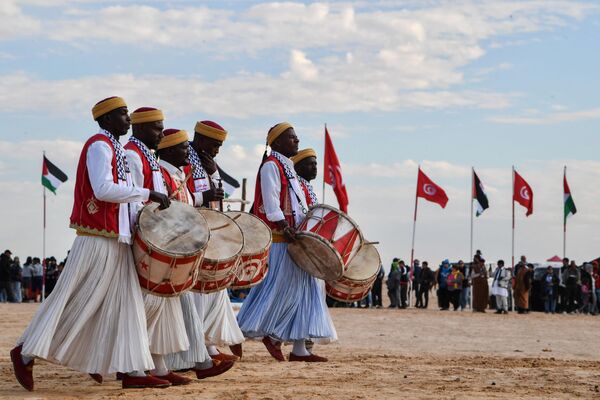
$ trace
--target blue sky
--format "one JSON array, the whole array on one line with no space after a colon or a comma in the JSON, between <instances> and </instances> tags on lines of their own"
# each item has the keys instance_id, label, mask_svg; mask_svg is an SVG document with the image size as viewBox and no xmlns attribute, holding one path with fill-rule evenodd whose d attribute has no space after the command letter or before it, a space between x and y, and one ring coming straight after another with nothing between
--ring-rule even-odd
<instances>
[{"instance_id":1,"label":"blue sky","mask_svg":"<svg viewBox=\"0 0 600 400\"><path fill-rule=\"evenodd\" d=\"M1 2L0 11L0 176L2 220L0 244L23 256L41 254L41 151L73 178L81 145L96 129L89 110L96 101L111 95L122 95L132 108L154 106L165 110L166 126L192 130L196 120L212 119L231 131L218 162L236 177L247 177L252 187L267 129L283 119L294 123L302 144L323 152L323 123L328 125L342 164L350 198L350 212L371 240L378 240L385 265L394 256L409 258L417 164L447 191L451 200L444 211L434 204L420 203L416 255L434 263L468 257L470 167L474 165L489 193L491 208L476 221L476 244L491 261L510 258L510 168L513 163L534 188L535 214L525 220L524 210L517 208L517 252L538 261L562 252L562 166L568 164L571 189L580 212L569 221L568 254L579 260L597 257L600 169L597 128L600 117L597 44L600 37L600 6L592 1L435 1L297 2L279 3L243 1L201 2L25 0ZM67 227L74 181L70 179L49 202L48 254L63 256L75 236ZM327 191L326 202L333 200L332 191ZM321 192L320 176L315 186Z\"/></svg>"}]
</instances>

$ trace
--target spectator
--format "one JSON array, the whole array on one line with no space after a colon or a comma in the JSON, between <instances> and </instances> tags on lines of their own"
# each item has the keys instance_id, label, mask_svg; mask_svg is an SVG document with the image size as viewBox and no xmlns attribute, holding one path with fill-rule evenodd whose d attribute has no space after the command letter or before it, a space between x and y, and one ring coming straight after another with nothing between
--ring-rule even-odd
<instances>
[{"instance_id":1,"label":"spectator","mask_svg":"<svg viewBox=\"0 0 600 400\"><path fill-rule=\"evenodd\" d=\"M389 307L394 308L399 307L400 295L400 278L399 259L395 257L392 263L389 274L387 279L388 295L390 299L390 303Z\"/></svg>"},{"instance_id":2,"label":"spectator","mask_svg":"<svg viewBox=\"0 0 600 400\"><path fill-rule=\"evenodd\" d=\"M22 286L24 290L25 300L28 301L33 298L32 291L33 269L33 262L32 257L27 257L26 263L23 265L22 272Z\"/></svg>"},{"instance_id":3,"label":"spectator","mask_svg":"<svg viewBox=\"0 0 600 400\"><path fill-rule=\"evenodd\" d=\"M417 308L422 308L422 298L420 299L418 295L420 289L422 269L419 260L415 259L413 262L413 268L412 287L412 291L414 291L416 299L415 306Z\"/></svg>"},{"instance_id":4,"label":"spectator","mask_svg":"<svg viewBox=\"0 0 600 400\"><path fill-rule=\"evenodd\" d=\"M45 289L45 293L46 297L51 294L56 284L57 280L57 265L55 257L51 257L46 259L46 270Z\"/></svg>"},{"instance_id":5,"label":"spectator","mask_svg":"<svg viewBox=\"0 0 600 400\"><path fill-rule=\"evenodd\" d=\"M460 305L461 311L467 308L470 303L470 292L471 292L469 279L468 278L470 270L470 266L465 265L465 264L462 260L458 260L459 269L463 275L464 279L463 278L463 283L460 295Z\"/></svg>"},{"instance_id":6,"label":"spectator","mask_svg":"<svg viewBox=\"0 0 600 400\"><path fill-rule=\"evenodd\" d=\"M460 301L460 295L462 291L462 288L464 276L460 270L458 264L453 264L451 271L447 278L447 286L450 300L453 306L453 310L456 311L459 309Z\"/></svg>"},{"instance_id":7,"label":"spectator","mask_svg":"<svg viewBox=\"0 0 600 400\"><path fill-rule=\"evenodd\" d=\"M8 301L13 302L13 298L10 285L10 267L12 263L11 257L12 253L10 250L6 250L4 253L0 254L0 302L4 302L4 303Z\"/></svg>"},{"instance_id":8,"label":"spectator","mask_svg":"<svg viewBox=\"0 0 600 400\"><path fill-rule=\"evenodd\" d=\"M569 258L563 258L559 276L558 302L556 311L564 313L567 312L568 304L568 297L565 283L563 279L565 272L569 267L569 262L570 262Z\"/></svg>"},{"instance_id":9,"label":"spectator","mask_svg":"<svg viewBox=\"0 0 600 400\"><path fill-rule=\"evenodd\" d=\"M571 260L568 268L564 272L562 278L565 285L566 301L565 307L565 311L570 314L577 310L577 303L579 295L579 290L581 283L581 275L579 270L574 260Z\"/></svg>"},{"instance_id":10,"label":"spectator","mask_svg":"<svg viewBox=\"0 0 600 400\"><path fill-rule=\"evenodd\" d=\"M423 261L422 265L421 276L421 280L419 286L419 290L417 294L417 304L421 304L420 308L427 308L429 299L429 291L433 286L435 282L435 277L433 272L428 266L428 261Z\"/></svg>"},{"instance_id":11,"label":"spectator","mask_svg":"<svg viewBox=\"0 0 600 400\"><path fill-rule=\"evenodd\" d=\"M42 288L43 280L43 267L38 257L33 258L32 273L32 295L35 302L41 301Z\"/></svg>"},{"instance_id":12,"label":"spectator","mask_svg":"<svg viewBox=\"0 0 600 400\"><path fill-rule=\"evenodd\" d=\"M375 280L371 290L373 306L377 308L382 308L382 287L383 279L385 275L382 264L380 266Z\"/></svg>"},{"instance_id":13,"label":"spectator","mask_svg":"<svg viewBox=\"0 0 600 400\"><path fill-rule=\"evenodd\" d=\"M473 309L474 312L484 312L487 307L489 299L489 291L487 279L488 275L488 272L485 266L485 260L476 255L473 261L473 267L470 278L472 283Z\"/></svg>"},{"instance_id":14,"label":"spectator","mask_svg":"<svg viewBox=\"0 0 600 400\"><path fill-rule=\"evenodd\" d=\"M13 297L13 301L17 303L22 303L21 273L22 269L20 263L19 257L14 257L13 262L10 267L10 286Z\"/></svg>"},{"instance_id":15,"label":"spectator","mask_svg":"<svg viewBox=\"0 0 600 400\"><path fill-rule=\"evenodd\" d=\"M531 288L531 284L533 267L532 263L525 266L521 266L518 270L517 274L515 278L515 286L514 290L515 304L519 314L529 313L529 293Z\"/></svg>"},{"instance_id":16,"label":"spectator","mask_svg":"<svg viewBox=\"0 0 600 400\"><path fill-rule=\"evenodd\" d=\"M511 275L510 271L505 268L503 260L498 260L496 269L494 275L492 286L492 295L495 296L496 302L496 314L502 314L500 313L508 314L508 287L510 283L511 279Z\"/></svg>"},{"instance_id":17,"label":"spectator","mask_svg":"<svg viewBox=\"0 0 600 400\"><path fill-rule=\"evenodd\" d=\"M548 266L546 273L542 279L544 294L544 307L545 313L550 313L554 314L556 307L556 298L558 294L559 279L554 273L552 266Z\"/></svg>"},{"instance_id":18,"label":"spectator","mask_svg":"<svg viewBox=\"0 0 600 400\"><path fill-rule=\"evenodd\" d=\"M581 286L580 291L581 305L579 308L579 312L586 314L593 313L592 302L593 285L592 274L592 265L588 263L585 263L581 271Z\"/></svg>"},{"instance_id":19,"label":"spectator","mask_svg":"<svg viewBox=\"0 0 600 400\"><path fill-rule=\"evenodd\" d=\"M451 272L450 264L447 259L442 262L436 274L436 280L438 287L437 292L438 300L438 304L441 310L449 310L449 302L450 302L448 289L447 284L447 280L448 276Z\"/></svg>"},{"instance_id":20,"label":"spectator","mask_svg":"<svg viewBox=\"0 0 600 400\"><path fill-rule=\"evenodd\" d=\"M401 260L399 261L400 279L400 301L399 308L405 309L409 305L407 304L408 292L408 288L410 281L410 268L406 266L404 262Z\"/></svg>"},{"instance_id":21,"label":"spectator","mask_svg":"<svg viewBox=\"0 0 600 400\"><path fill-rule=\"evenodd\" d=\"M594 284L594 289L595 297L594 297L596 309L595 307L595 313L598 314L600 313L600 269L598 261L594 260L592 263L593 270L592 272L592 276Z\"/></svg>"}]
</instances>

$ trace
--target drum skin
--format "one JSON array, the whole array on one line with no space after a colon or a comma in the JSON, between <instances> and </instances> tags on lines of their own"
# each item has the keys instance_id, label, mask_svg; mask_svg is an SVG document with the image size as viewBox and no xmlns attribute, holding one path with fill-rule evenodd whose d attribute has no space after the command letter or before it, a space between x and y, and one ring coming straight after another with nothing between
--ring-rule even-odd
<instances>
[{"instance_id":1,"label":"drum skin","mask_svg":"<svg viewBox=\"0 0 600 400\"><path fill-rule=\"evenodd\" d=\"M132 249L141 289L154 295L168 297L177 296L190 289L197 281L199 267L209 240L210 234L206 220L191 206L178 202L173 202L166 210L159 210L156 203L149 204L142 208L138 214Z\"/></svg>"},{"instance_id":2,"label":"drum skin","mask_svg":"<svg viewBox=\"0 0 600 400\"><path fill-rule=\"evenodd\" d=\"M288 252L290 256L294 261L296 265L314 277L325 280L335 280L341 278L344 272L344 266L342 258L338 251L327 241L320 236L310 232L301 232L296 234L296 240L288 245Z\"/></svg>"},{"instance_id":3,"label":"drum skin","mask_svg":"<svg viewBox=\"0 0 600 400\"><path fill-rule=\"evenodd\" d=\"M381 262L380 256L376 248L373 244L364 244L349 265L347 270L342 277L334 281L330 281L326 282L326 291L329 296L339 301L348 302L352 302L359 301L366 297L371 289L376 278Z\"/></svg>"},{"instance_id":4,"label":"drum skin","mask_svg":"<svg viewBox=\"0 0 600 400\"><path fill-rule=\"evenodd\" d=\"M208 224L210 231L210 239L207 245L203 260L200 266L198 280L191 290L203 293L210 293L222 290L230 286L236 277L240 264L242 250L244 246L244 236L242 230L233 219L222 212L215 210L202 208L197 211L204 217Z\"/></svg>"},{"instance_id":5,"label":"drum skin","mask_svg":"<svg viewBox=\"0 0 600 400\"><path fill-rule=\"evenodd\" d=\"M237 289L243 289L255 286L261 282L265 277L268 271L268 258L269 252L272 242L272 235L271 230L262 220L251 214L239 211L229 211L225 213L232 218L240 227L244 235L244 246L241 255L241 262L236 276L230 288Z\"/></svg>"}]
</instances>

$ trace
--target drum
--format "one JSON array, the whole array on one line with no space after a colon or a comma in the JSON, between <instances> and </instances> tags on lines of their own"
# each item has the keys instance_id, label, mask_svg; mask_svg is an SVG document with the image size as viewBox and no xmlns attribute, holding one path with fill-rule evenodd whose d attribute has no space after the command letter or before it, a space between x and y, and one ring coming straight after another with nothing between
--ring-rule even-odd
<instances>
[{"instance_id":1,"label":"drum","mask_svg":"<svg viewBox=\"0 0 600 400\"><path fill-rule=\"evenodd\" d=\"M326 291L329 296L339 301L348 302L352 302L359 301L366 297L371 289L375 280L381 264L380 256L376 248L373 244L364 244L351 261L347 270L341 278L335 281L326 282Z\"/></svg>"},{"instance_id":2,"label":"drum","mask_svg":"<svg viewBox=\"0 0 600 400\"><path fill-rule=\"evenodd\" d=\"M225 288L229 287L235 278L240 264L241 254L244 244L244 236L241 229L232 218L221 212L215 210L202 208L197 211L204 217L208 224L210 231L210 239L207 246L203 260L200 266L198 280L192 289L194 291L205 293L215 292Z\"/></svg>"},{"instance_id":3,"label":"drum","mask_svg":"<svg viewBox=\"0 0 600 400\"><path fill-rule=\"evenodd\" d=\"M240 227L244 236L244 244L241 256L241 263L236 277L231 286L234 289L241 289L253 287L261 282L267 274L268 268L268 258L269 252L272 242L272 235L271 230L262 220L251 214L237 211L229 211L225 213L231 217Z\"/></svg>"},{"instance_id":4,"label":"drum","mask_svg":"<svg viewBox=\"0 0 600 400\"><path fill-rule=\"evenodd\" d=\"M327 205L320 204L311 207L302 223L298 227L297 240L288 245L288 252L296 264L302 269L314 276L327 281L332 281L340 278L346 270L348 264L360 248L363 242L363 238L358 226L348 215L337 209Z\"/></svg>"},{"instance_id":5,"label":"drum","mask_svg":"<svg viewBox=\"0 0 600 400\"><path fill-rule=\"evenodd\" d=\"M205 218L196 211L192 206L179 202L173 202L166 210L159 210L157 203L151 203L142 208L138 214L132 249L140 285L142 289L154 295L170 297L179 295L188 290L196 283L198 276L198 270L210 237L209 228Z\"/></svg>"}]
</instances>

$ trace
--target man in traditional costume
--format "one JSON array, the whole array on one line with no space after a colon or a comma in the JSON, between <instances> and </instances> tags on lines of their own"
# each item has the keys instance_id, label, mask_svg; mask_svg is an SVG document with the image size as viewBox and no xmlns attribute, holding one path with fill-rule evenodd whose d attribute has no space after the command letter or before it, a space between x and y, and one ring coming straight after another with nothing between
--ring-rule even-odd
<instances>
[{"instance_id":1,"label":"man in traditional costume","mask_svg":"<svg viewBox=\"0 0 600 400\"><path fill-rule=\"evenodd\" d=\"M327 361L327 359L310 353L305 347L305 340L312 338L330 338L334 336L329 321L326 306L318 280L298 267L287 253L288 243L295 240L296 228L304 218L308 208L306 198L290 158L298 153L298 145L299 141L293 128L289 123L285 122L276 125L270 129L267 138L267 144L272 150L270 156L265 155L257 177L253 213L264 221L273 231L273 241L268 260L270 269L265 279L258 285L252 288L238 315L239 324L246 337L261 338L269 353L280 362L285 360L281 350L281 342L293 342L293 349L289 356L289 361L306 361L310 362Z\"/></svg>"},{"instance_id":2,"label":"man in traditional costume","mask_svg":"<svg viewBox=\"0 0 600 400\"><path fill-rule=\"evenodd\" d=\"M65 267L52 294L41 305L15 348L10 353L17 381L27 390L34 390L33 372L34 358L42 358L91 375L100 382L102 375L118 372L125 373L122 383L123 388L144 387L168 387L170 382L145 374L145 370L152 370L154 366L150 353L143 299L136 272L131 247L131 232L128 203L152 201L159 202L162 209L169 206L168 197L156 191L133 186L123 147L118 138L126 134L131 124L125 101L117 96L98 102L92 109L93 118L99 123L100 131L85 142L78 164L70 226L76 230L77 234Z\"/></svg>"},{"instance_id":3,"label":"man in traditional costume","mask_svg":"<svg viewBox=\"0 0 600 400\"><path fill-rule=\"evenodd\" d=\"M227 131L220 125L212 121L198 121L195 127L194 140L190 142L189 153L190 164L184 169L186 174L192 171L192 178L188 180L188 188L193 195L195 205L201 204L205 207L218 209L219 203L224 197L224 190L219 185L220 177L216 162L214 160L227 136ZM204 319L205 338L209 354L213 359L234 361L242 356L242 346L244 337L238 325L226 288L217 292L195 297L199 312ZM230 346L234 356L222 353L215 346Z\"/></svg>"},{"instance_id":4,"label":"man in traditional costume","mask_svg":"<svg viewBox=\"0 0 600 400\"><path fill-rule=\"evenodd\" d=\"M157 296L150 293L143 293L150 347L155 369L151 371L152 375L168 381L173 385L182 385L191 383L191 379L171 372L167 367L164 359L167 354L181 352L187 350L190 345L184 324L181 300L177 297L167 297ZM168 195L164 180L158 161L152 151L156 151L163 136L163 123L164 117L162 111L151 107L142 107L131 113L132 135L125 146L127 159L131 172L132 180L135 186L150 189ZM143 203L131 204L132 223L135 223L137 212L143 207Z\"/></svg>"},{"instance_id":5,"label":"man in traditional costume","mask_svg":"<svg viewBox=\"0 0 600 400\"><path fill-rule=\"evenodd\" d=\"M190 344L189 349L168 355L166 361L167 367L174 370L193 369L199 379L207 378L221 374L229 370L235 363L231 360L212 360L205 344L203 315L199 314L195 299L204 295L199 293L191 292L185 292L179 296L183 312L185 327ZM189 164L189 139L186 131L177 129L167 129L158 147L158 153L160 157L160 164L164 171L166 180L175 200L183 202L192 206L197 205L194 198L184 183L185 179L183 167Z\"/></svg>"}]
</instances>

